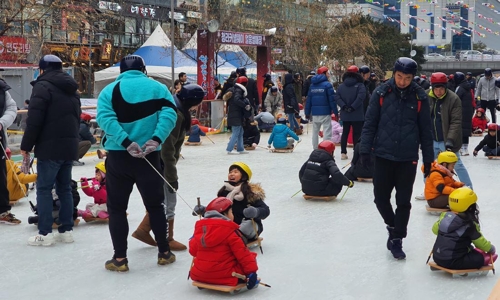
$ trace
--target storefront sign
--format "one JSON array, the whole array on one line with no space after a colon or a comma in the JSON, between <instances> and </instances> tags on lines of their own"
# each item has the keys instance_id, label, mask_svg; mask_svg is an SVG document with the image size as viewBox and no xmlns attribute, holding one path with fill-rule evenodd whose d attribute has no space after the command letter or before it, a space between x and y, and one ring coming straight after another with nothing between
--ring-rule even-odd
<instances>
[{"instance_id":1,"label":"storefront sign","mask_svg":"<svg viewBox=\"0 0 500 300\"><path fill-rule=\"evenodd\" d=\"M176 12L174 12L174 20L184 20L185 18L184 14ZM171 13L170 10L168 13L168 17L171 18Z\"/></svg>"},{"instance_id":2,"label":"storefront sign","mask_svg":"<svg viewBox=\"0 0 500 300\"><path fill-rule=\"evenodd\" d=\"M233 44L247 46L267 46L266 37L263 35L252 34L236 32L224 31L217 31L217 43L228 44Z\"/></svg>"},{"instance_id":3,"label":"storefront sign","mask_svg":"<svg viewBox=\"0 0 500 300\"><path fill-rule=\"evenodd\" d=\"M117 11L117 12L121 10L121 6L117 3L105 1L99 1L98 6L99 9L106 10Z\"/></svg>"},{"instance_id":4,"label":"storefront sign","mask_svg":"<svg viewBox=\"0 0 500 300\"><path fill-rule=\"evenodd\" d=\"M20 59L24 59L31 51L31 47L25 38L21 37L5 36L0 36L0 60L5 61L16 61Z\"/></svg>"},{"instance_id":5,"label":"storefront sign","mask_svg":"<svg viewBox=\"0 0 500 300\"><path fill-rule=\"evenodd\" d=\"M154 8L147 7L135 5L131 5L130 8L130 13L140 15L144 17L155 17L156 15L156 9Z\"/></svg>"},{"instance_id":6,"label":"storefront sign","mask_svg":"<svg viewBox=\"0 0 500 300\"><path fill-rule=\"evenodd\" d=\"M100 61L109 61L111 57L112 49L113 47L112 40L105 39L103 42L102 46L101 53Z\"/></svg>"},{"instance_id":7,"label":"storefront sign","mask_svg":"<svg viewBox=\"0 0 500 300\"><path fill-rule=\"evenodd\" d=\"M188 19L189 18L201 19L202 18L202 14L199 12L191 11L187 11L186 15L187 15Z\"/></svg>"}]
</instances>

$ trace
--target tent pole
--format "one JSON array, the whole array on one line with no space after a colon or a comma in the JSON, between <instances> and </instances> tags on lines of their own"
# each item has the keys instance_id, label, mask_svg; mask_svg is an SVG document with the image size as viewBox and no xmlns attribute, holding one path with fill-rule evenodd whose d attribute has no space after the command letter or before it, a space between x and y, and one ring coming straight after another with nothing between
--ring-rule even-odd
<instances>
[{"instance_id":1,"label":"tent pole","mask_svg":"<svg viewBox=\"0 0 500 300\"><path fill-rule=\"evenodd\" d=\"M174 80L175 74L174 69L175 65L174 54L174 49L175 43L174 45L175 37L175 33L174 14L174 0L171 0L170 8L171 8L170 14L171 26L171 75L171 81L172 91L174 88L174 84L175 78Z\"/></svg>"}]
</instances>

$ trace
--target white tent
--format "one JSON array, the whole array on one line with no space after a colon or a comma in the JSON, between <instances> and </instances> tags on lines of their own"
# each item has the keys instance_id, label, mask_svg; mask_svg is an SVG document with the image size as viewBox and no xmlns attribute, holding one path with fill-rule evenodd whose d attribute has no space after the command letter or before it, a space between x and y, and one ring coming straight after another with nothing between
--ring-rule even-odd
<instances>
[{"instance_id":1,"label":"white tent","mask_svg":"<svg viewBox=\"0 0 500 300\"><path fill-rule=\"evenodd\" d=\"M172 81L171 74L172 63L171 54L172 43L159 25L158 25L154 31L148 39L134 54L139 55L145 60L147 75L170 86ZM174 44L174 70L175 76L182 72L186 73L188 77L196 82L197 72L197 63L181 51L177 49ZM116 79L120 73L119 67L119 63L113 66L97 72L95 74L94 95L96 95L107 85Z\"/></svg>"}]
</instances>

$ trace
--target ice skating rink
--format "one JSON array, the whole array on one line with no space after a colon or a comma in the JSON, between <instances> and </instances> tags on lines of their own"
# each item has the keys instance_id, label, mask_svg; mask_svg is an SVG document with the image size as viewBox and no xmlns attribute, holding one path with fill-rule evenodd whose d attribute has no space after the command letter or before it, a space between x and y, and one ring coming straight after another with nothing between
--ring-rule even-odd
<instances>
[{"instance_id":1,"label":"ice skating rink","mask_svg":"<svg viewBox=\"0 0 500 300\"><path fill-rule=\"evenodd\" d=\"M402 242L408 259L401 261L394 260L385 245L387 236L385 226L374 205L371 183L357 183L348 191L343 200L325 203L304 201L301 193L290 199L300 188L298 172L312 150L311 141L312 127L300 137L304 140L292 154L270 153L260 147L246 155L228 155L225 151L228 134L210 135L215 144L202 136L202 146L184 146L182 152L183 157L178 164L179 176L179 192L176 215L175 239L186 244L192 234L197 217L191 216L191 211L181 197L194 207L198 196L205 205L213 199L227 177L228 166L235 161L244 161L253 171L252 181L261 183L266 192L266 201L272 213L264 222L263 245L264 254L258 254L259 276L273 288L262 287L236 296L240 299L434 299L486 299L499 277L490 273L482 277L452 279L450 275L440 272L432 272L425 263L435 239L430 229L438 217L425 212L425 201L412 200L413 205L407 238ZM157 249L141 243L130 236L142 219L145 211L139 192L135 188L129 203L128 218L130 224L128 257L130 272L121 274L104 270L104 262L112 257L113 251L107 225L81 222L74 230L75 243L69 244L57 244L51 247L34 247L26 245L28 237L37 233L36 227L27 223L28 216L32 215L27 199L23 199L11 210L23 223L17 226L0 225L0 299L30 300L34 299L69 300L108 299L228 299L230 295L195 288L187 278L192 258L187 251L176 252L177 262L168 266L157 266ZM463 158L479 198L481 224L484 235L499 248L500 211L497 181L500 160L488 160L481 151L477 157L469 156ZM84 158L85 166L73 168L73 179L78 180L83 176L93 177L97 157ZM423 193L423 180L420 172L414 186L413 196ZM81 192L80 209L94 200ZM350 161L340 160L340 146L335 151L336 162L340 168ZM473 136L469 149L470 154L481 138ZM269 133L262 133L260 145L266 147ZM35 203L36 197L34 191L27 198ZM349 147L349 159L353 155Z\"/></svg>"}]
</instances>

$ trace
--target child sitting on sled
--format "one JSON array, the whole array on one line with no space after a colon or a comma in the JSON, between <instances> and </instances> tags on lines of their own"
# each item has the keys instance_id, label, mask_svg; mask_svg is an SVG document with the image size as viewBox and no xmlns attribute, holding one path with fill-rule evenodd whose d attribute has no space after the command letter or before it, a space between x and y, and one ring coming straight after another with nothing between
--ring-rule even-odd
<instances>
[{"instance_id":1,"label":"child sitting on sled","mask_svg":"<svg viewBox=\"0 0 500 300\"><path fill-rule=\"evenodd\" d=\"M190 277L195 281L205 283L218 285L235 286L242 283L241 279L232 276L233 272L245 275L247 278L247 288L252 289L258 284L257 273L258 268L256 258L256 253L252 252L247 248L240 231L238 230L239 226L234 222L233 207L234 202L227 198L223 197L218 197L210 202L206 208L204 218L196 222L194 234L189 243L189 253L194 257L192 267L190 271Z\"/></svg>"},{"instance_id":2,"label":"child sitting on sled","mask_svg":"<svg viewBox=\"0 0 500 300\"><path fill-rule=\"evenodd\" d=\"M246 119L244 120L243 131L243 139L244 147L247 148L251 147L256 148L260 141L260 134L259 130L257 126L257 121L253 121L250 119Z\"/></svg>"},{"instance_id":3,"label":"child sitting on sled","mask_svg":"<svg viewBox=\"0 0 500 300\"><path fill-rule=\"evenodd\" d=\"M286 118L279 118L278 123L273 129L268 141L268 148L271 148L272 143L275 149L294 149L294 140L299 142L301 141L295 132L292 131L286 124ZM288 136L290 136L294 139L288 139Z\"/></svg>"},{"instance_id":4,"label":"child sitting on sled","mask_svg":"<svg viewBox=\"0 0 500 300\"><path fill-rule=\"evenodd\" d=\"M478 151L482 149L485 153L485 156L499 156L500 154L500 142L498 139L498 125L494 123L492 123L488 125L488 134L484 136L483 140L476 147L473 152L473 155L477 157Z\"/></svg>"},{"instance_id":5,"label":"child sitting on sled","mask_svg":"<svg viewBox=\"0 0 500 300\"><path fill-rule=\"evenodd\" d=\"M455 165L458 160L456 154L450 151L444 151L439 154L436 161L432 163L430 173L425 182L425 188L424 195L429 206L433 208L448 208L449 196L455 189L465 186L463 182L456 181L453 178ZM423 165L422 170L423 172Z\"/></svg>"},{"instance_id":6,"label":"child sitting on sled","mask_svg":"<svg viewBox=\"0 0 500 300\"><path fill-rule=\"evenodd\" d=\"M328 140L324 140L318 145L318 149L312 151L308 160L304 163L299 172L299 177L304 194L314 196L337 196L340 192L343 186L353 187L354 183L342 174L336 164L333 155L335 148L334 143Z\"/></svg>"},{"instance_id":7,"label":"child sitting on sled","mask_svg":"<svg viewBox=\"0 0 500 300\"><path fill-rule=\"evenodd\" d=\"M200 124L198 119L192 119L191 122L191 127L189 132L189 136L187 141L191 143L197 143L201 142L200 136L206 136L206 133L201 130L199 126L199 124Z\"/></svg>"},{"instance_id":8,"label":"child sitting on sled","mask_svg":"<svg viewBox=\"0 0 500 300\"><path fill-rule=\"evenodd\" d=\"M482 108L478 108L472 120L472 125L473 133L476 134L480 134L484 132L486 130L488 121L485 114L485 110Z\"/></svg>"},{"instance_id":9,"label":"child sitting on sled","mask_svg":"<svg viewBox=\"0 0 500 300\"><path fill-rule=\"evenodd\" d=\"M6 166L7 184L7 188L9 192L9 202L16 202L28 195L28 183L36 182L37 178L37 174L27 174L23 173L19 167L11 159L11 152L10 148L6 148Z\"/></svg>"},{"instance_id":10,"label":"child sitting on sled","mask_svg":"<svg viewBox=\"0 0 500 300\"><path fill-rule=\"evenodd\" d=\"M89 181L84 177L81 178L81 182L82 190L86 195L94 198L94 203L88 203L86 206L86 210L79 210L77 214L85 220L95 218L106 219L110 216L108 215L106 201L107 203L107 194L105 182L106 169L105 168L104 162L99 162L95 167L95 178L91 179L92 184L93 185L89 186Z\"/></svg>"},{"instance_id":11,"label":"child sitting on sled","mask_svg":"<svg viewBox=\"0 0 500 300\"><path fill-rule=\"evenodd\" d=\"M437 236L433 249L433 258L435 263L444 268L460 270L469 269L478 269L493 263L497 259L496 248L481 234L479 223L479 211L477 205L477 195L470 188L462 187L452 192L449 197L449 206L452 212L446 212L442 213L439 219L433 226L432 230Z\"/></svg>"}]
</instances>

